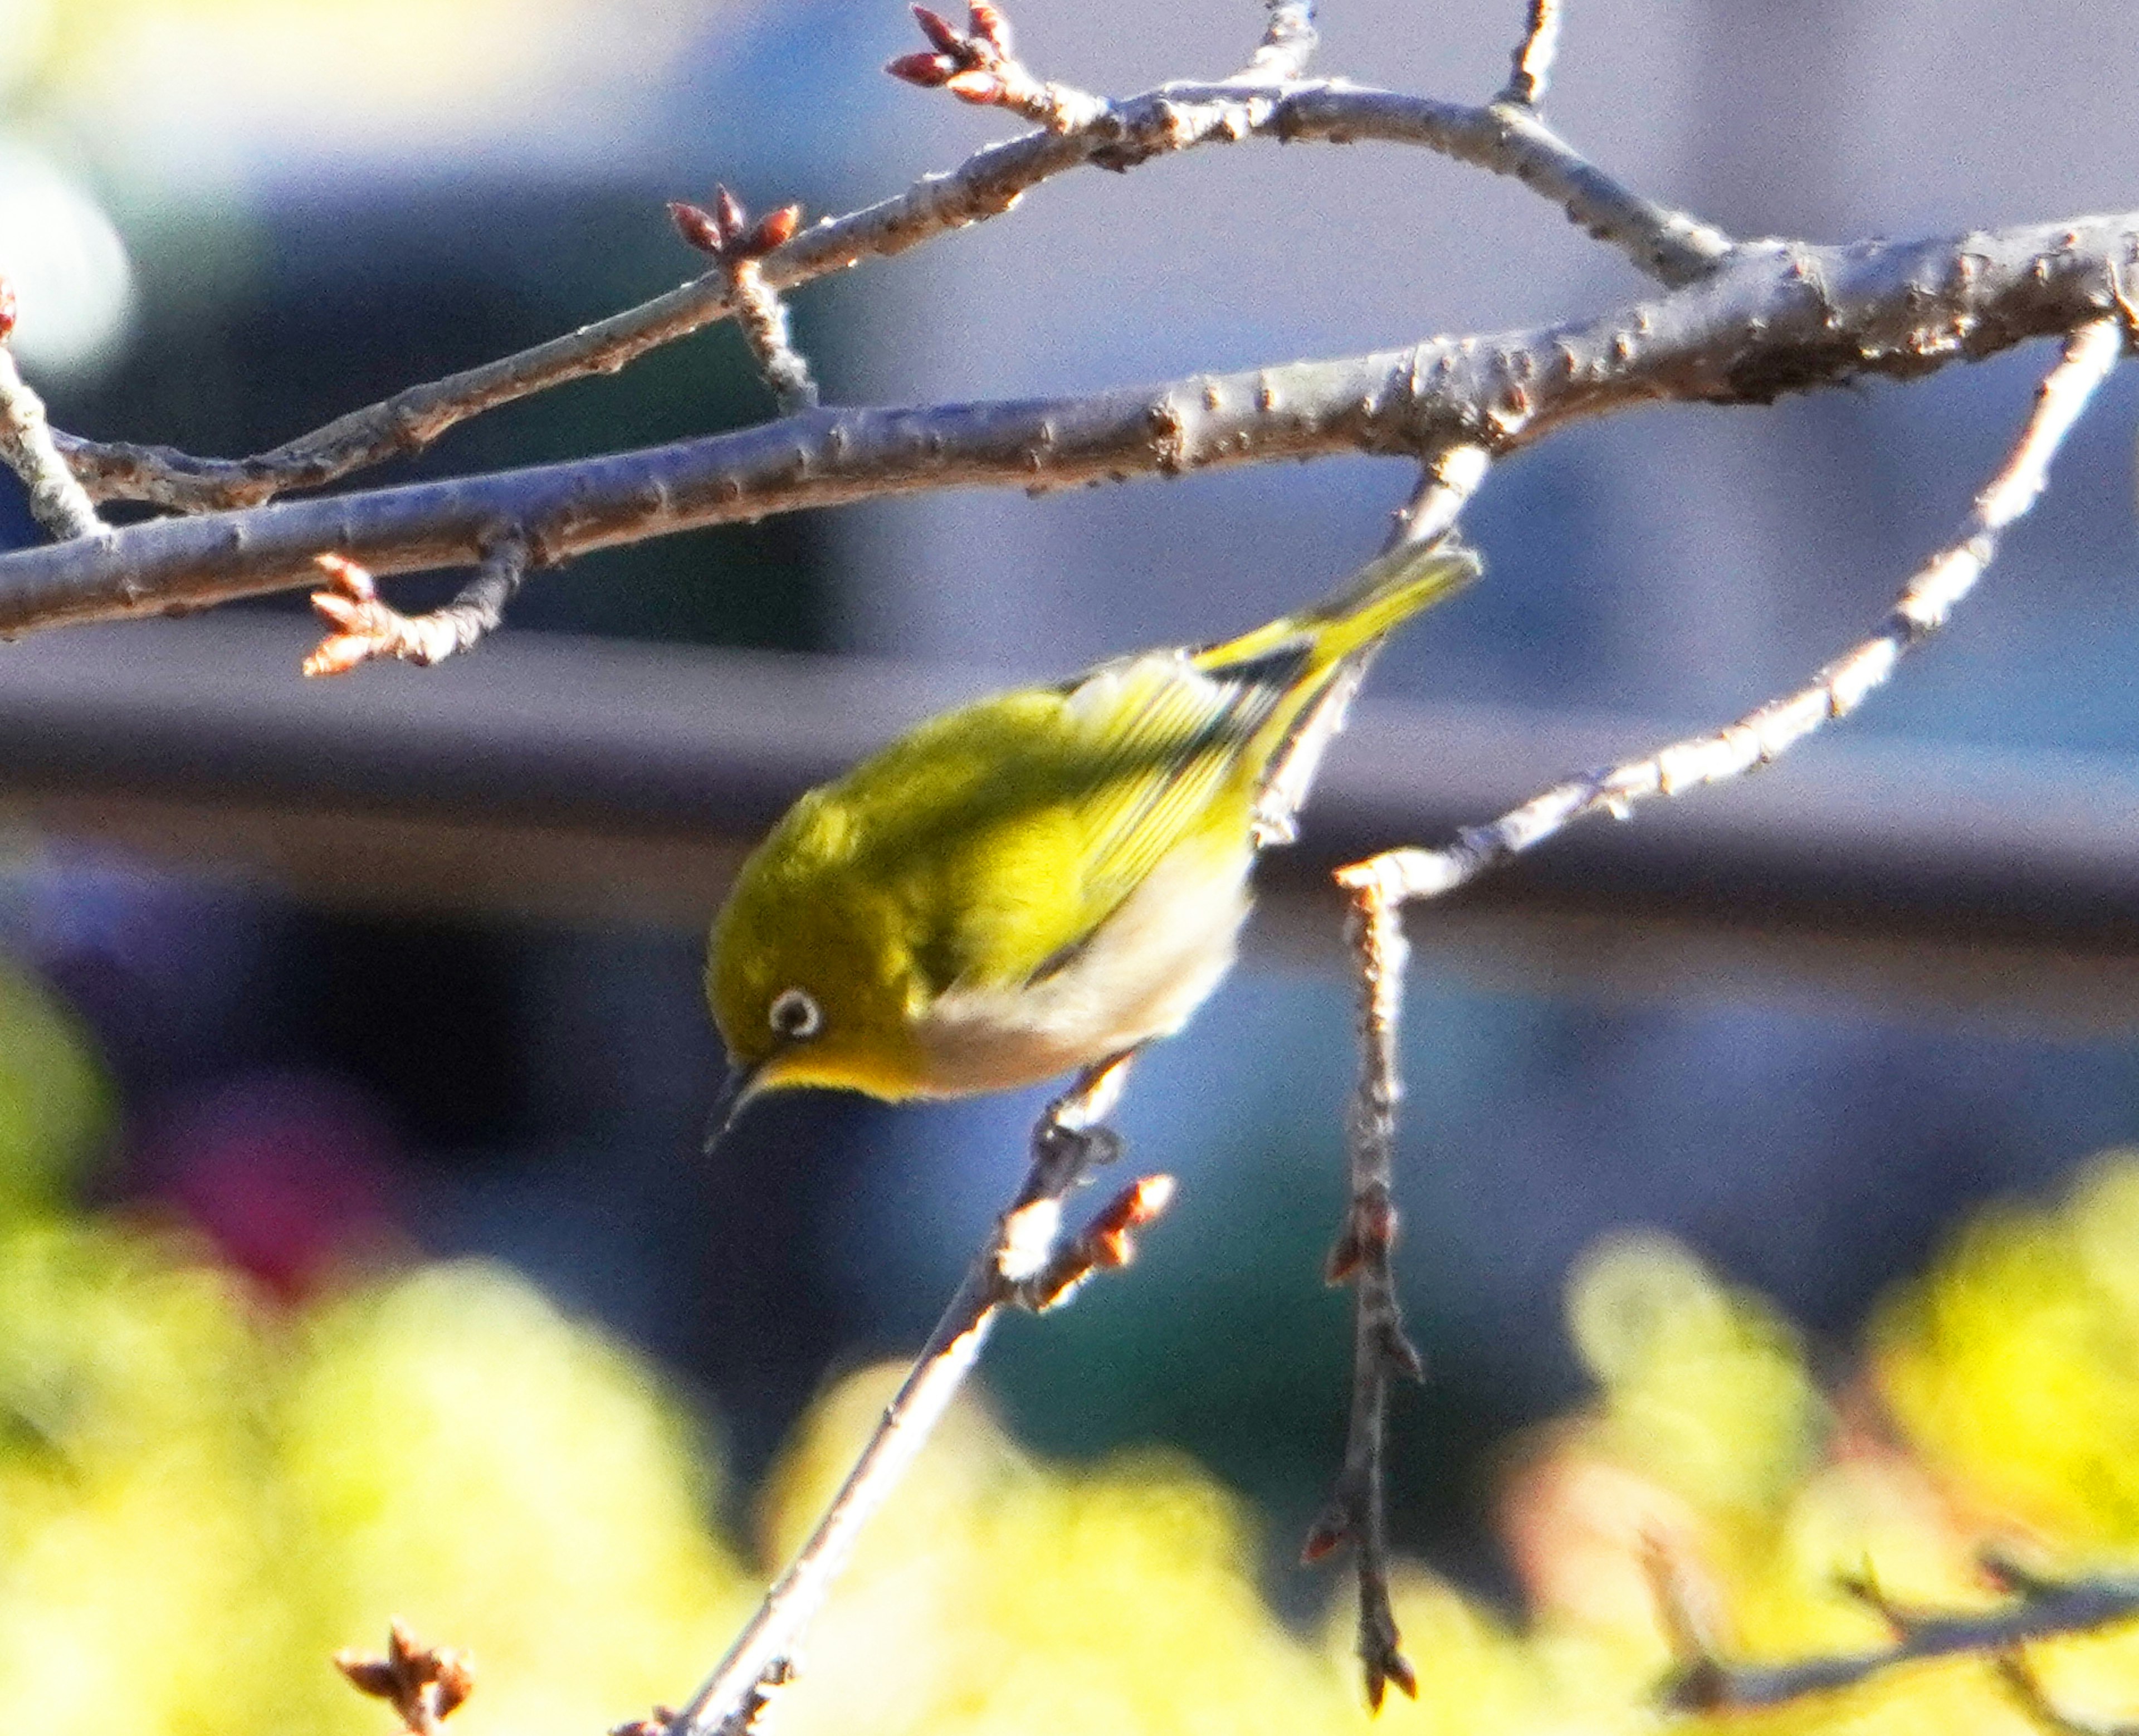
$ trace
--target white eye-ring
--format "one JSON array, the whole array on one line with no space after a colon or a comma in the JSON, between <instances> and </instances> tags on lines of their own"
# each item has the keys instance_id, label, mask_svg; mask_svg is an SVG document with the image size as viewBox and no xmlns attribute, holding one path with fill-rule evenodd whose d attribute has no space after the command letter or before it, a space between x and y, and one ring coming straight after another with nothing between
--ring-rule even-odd
<instances>
[{"instance_id":1,"label":"white eye-ring","mask_svg":"<svg viewBox=\"0 0 2139 1736\"><path fill-rule=\"evenodd\" d=\"M798 988L790 988L781 992L771 1003L767 1017L771 1028L781 1037L791 1041L806 1040L816 1035L823 1025L823 1016L819 1003L809 993Z\"/></svg>"}]
</instances>

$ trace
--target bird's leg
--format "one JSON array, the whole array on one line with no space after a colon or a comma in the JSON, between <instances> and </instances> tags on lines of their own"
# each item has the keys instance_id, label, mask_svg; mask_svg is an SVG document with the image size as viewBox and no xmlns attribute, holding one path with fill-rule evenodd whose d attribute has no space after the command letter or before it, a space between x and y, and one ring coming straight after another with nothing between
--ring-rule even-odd
<instances>
[{"instance_id":1,"label":"bird's leg","mask_svg":"<svg viewBox=\"0 0 2139 1736\"><path fill-rule=\"evenodd\" d=\"M1121 1190L1078 1235L1065 1243L1061 1238L1063 1201L1097 1166L1116 1160L1123 1148L1120 1138L1101 1120L1118 1100L1135 1052L1129 1049L1086 1069L1069 1091L1050 1105L1034 1128L1031 1169L1018 1202L1003 1220L999 1268L1008 1301L1036 1313L1060 1304L1096 1271L1119 1267L1133 1257L1133 1233L1163 1211L1174 1190L1171 1176L1143 1176Z\"/></svg>"},{"instance_id":2,"label":"bird's leg","mask_svg":"<svg viewBox=\"0 0 2139 1736\"><path fill-rule=\"evenodd\" d=\"M1047 1106L1034 1130L1034 1169L1025 1192L1028 1197L1053 1190L1058 1198L1084 1179L1085 1170L1117 1161L1125 1147L1120 1135L1104 1124L1104 1118L1118 1102L1137 1050L1131 1047L1081 1071L1072 1086Z\"/></svg>"}]
</instances>

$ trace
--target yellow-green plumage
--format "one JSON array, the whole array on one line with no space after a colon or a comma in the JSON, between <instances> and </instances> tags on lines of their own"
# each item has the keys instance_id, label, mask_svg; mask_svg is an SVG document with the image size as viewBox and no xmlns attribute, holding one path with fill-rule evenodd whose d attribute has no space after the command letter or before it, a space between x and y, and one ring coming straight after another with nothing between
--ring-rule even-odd
<instances>
[{"instance_id":1,"label":"yellow-green plumage","mask_svg":"<svg viewBox=\"0 0 2139 1736\"><path fill-rule=\"evenodd\" d=\"M1475 557L1447 549L1384 557L1332 600L1215 647L1153 650L1104 664L1065 684L996 695L923 724L837 780L802 797L746 862L712 931L707 995L732 1059L754 1089L803 1083L847 1086L888 1098L956 1095L1037 1082L1172 1032L1225 973L1247 907L1246 876L1260 846L1285 837L1321 748L1375 648L1393 626L1476 576Z\"/></svg>"}]
</instances>

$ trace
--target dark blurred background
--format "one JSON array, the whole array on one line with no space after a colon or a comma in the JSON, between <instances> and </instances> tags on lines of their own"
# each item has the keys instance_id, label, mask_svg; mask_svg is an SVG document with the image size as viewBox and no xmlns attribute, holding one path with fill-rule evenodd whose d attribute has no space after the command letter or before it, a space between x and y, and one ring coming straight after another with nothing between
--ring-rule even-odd
<instances>
[{"instance_id":1,"label":"dark blurred background","mask_svg":"<svg viewBox=\"0 0 2139 1736\"><path fill-rule=\"evenodd\" d=\"M88 1022L121 1093L125 1134L95 1188L173 1203L288 1294L379 1243L495 1253L651 1349L716 1411L748 1478L830 1370L917 1341L1016 1170L1029 1100L894 1111L830 1096L765 1104L710 1163L697 1149L718 1060L699 998L700 929L781 781L728 801L726 767L762 748L666 704L690 672L717 691L735 650L808 654L827 743L871 732L842 669L974 684L1250 625L1356 566L1410 479L1363 460L1057 497L939 496L663 541L537 576L506 630L557 636L541 685L498 700L511 644L429 674L381 669L299 692L300 625L214 617L0 651L0 942ZM1980 598L1856 724L1701 812L1760 814L1727 881L1663 819L1414 927L1401 1258L1430 1380L1397 1409L1400 1540L1495 1583L1482 1514L1495 1443L1579 1390L1558 1311L1569 1261L1613 1227L1662 1224L1821 1334L1842 1335L1973 1200L2044 1182L2139 1125L2128 794L2138 770L2129 376L2112 385ZM847 209L954 162L1004 125L880 76L913 32L891 1L18 0L1 7L0 261L22 296L22 359L67 429L225 454L262 449L404 385L505 353L662 291L695 269L661 208L727 181L753 204ZM1664 409L1562 436L1493 477L1470 521L1490 581L1406 635L1376 675L1410 779L1433 783L1436 706L1507 720L1486 785L1408 809L1355 764L1374 842L1497 811L1557 774L1555 714L1625 751L1745 709L1857 637L1993 468L2050 357L2039 350L1930 380L1734 413ZM1415 151L1250 147L1052 183L1009 218L795 295L796 330L832 400L893 401L1050 393L1574 316L1648 292L1628 267L1522 189ZM1865 0L1587 0L1570 14L1549 112L1609 169L1738 233L1839 239L2042 220L2129 202L2139 154L2121 103L2139 74L2139 17L2111 1L1910 10ZM1028 1441L1073 1454L1141 1439L1177 1442L1266 1506L1285 1554L1340 1451L1348 1329L1318 1270L1338 1210L1351 1017L1335 912L1296 870L1247 969L1139 1075L1121 1121L1138 1159L1187 1184L1138 1268L1055 1319L1012 1323L987 1378ZM658 442L768 415L738 337L726 327L463 428L392 476L457 473ZM1021 46L1040 72L1112 91L1232 69L1261 27L1250 0L1021 0ZM1334 0L1319 71L1456 97L1497 89L1520 6ZM590 741L629 758L634 729L693 742L712 782L649 812L584 781ZM329 789L288 756L256 787L261 733L301 714L348 743ZM1872 749L1913 767L1853 831L1834 816ZM1926 810L1907 861L1878 841L1932 789L1980 794L1980 826ZM2107 827L2108 870L2079 890L2061 866ZM430 705L455 708L457 737L394 732ZM2063 809L1999 806L2053 786L2078 792ZM463 809L506 829L439 842ZM11 494L5 536L35 536Z\"/></svg>"}]
</instances>

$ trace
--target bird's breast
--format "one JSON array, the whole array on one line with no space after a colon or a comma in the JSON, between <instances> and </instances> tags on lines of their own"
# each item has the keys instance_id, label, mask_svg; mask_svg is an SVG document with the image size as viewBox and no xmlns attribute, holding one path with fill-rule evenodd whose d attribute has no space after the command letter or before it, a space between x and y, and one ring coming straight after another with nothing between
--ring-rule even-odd
<instances>
[{"instance_id":1,"label":"bird's breast","mask_svg":"<svg viewBox=\"0 0 2139 1736\"><path fill-rule=\"evenodd\" d=\"M935 997L914 1020L913 1032L928 1076L926 1092L947 1096L1019 1087L1052 1078L1177 1030L1215 988L1235 960L1239 932L1251 908L1248 880L1254 853L1251 847L1214 848L1207 839L1191 838L1162 859L1104 921L1059 965L1027 983L953 987Z\"/></svg>"}]
</instances>

